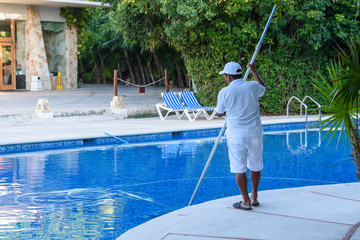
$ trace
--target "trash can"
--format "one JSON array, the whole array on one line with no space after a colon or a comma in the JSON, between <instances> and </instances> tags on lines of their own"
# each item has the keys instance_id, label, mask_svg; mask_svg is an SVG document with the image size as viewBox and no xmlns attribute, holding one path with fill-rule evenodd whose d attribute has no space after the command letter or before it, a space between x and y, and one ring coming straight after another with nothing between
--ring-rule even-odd
<instances>
[{"instance_id":1,"label":"trash can","mask_svg":"<svg viewBox=\"0 0 360 240\"><path fill-rule=\"evenodd\" d=\"M26 89L26 80L25 75L16 75L16 89Z\"/></svg>"},{"instance_id":2,"label":"trash can","mask_svg":"<svg viewBox=\"0 0 360 240\"><path fill-rule=\"evenodd\" d=\"M31 89L29 90L34 91L42 91L42 84L41 77L39 76L32 76L31 83Z\"/></svg>"}]
</instances>

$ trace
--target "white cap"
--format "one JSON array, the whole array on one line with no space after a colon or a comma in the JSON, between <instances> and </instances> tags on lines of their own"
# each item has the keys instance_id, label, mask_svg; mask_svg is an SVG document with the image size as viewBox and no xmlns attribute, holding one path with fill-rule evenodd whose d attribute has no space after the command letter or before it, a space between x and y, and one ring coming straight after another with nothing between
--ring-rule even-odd
<instances>
[{"instance_id":1,"label":"white cap","mask_svg":"<svg viewBox=\"0 0 360 240\"><path fill-rule=\"evenodd\" d=\"M219 71L219 75L226 74L233 75L237 75L242 73L242 70L241 65L235 62L230 62L225 65L224 70L223 69L220 73Z\"/></svg>"}]
</instances>

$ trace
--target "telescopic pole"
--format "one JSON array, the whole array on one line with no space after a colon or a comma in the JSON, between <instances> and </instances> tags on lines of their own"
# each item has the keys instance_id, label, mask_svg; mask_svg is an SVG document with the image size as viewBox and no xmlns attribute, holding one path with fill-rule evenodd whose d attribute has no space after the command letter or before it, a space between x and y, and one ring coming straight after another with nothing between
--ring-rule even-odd
<instances>
[{"instance_id":1,"label":"telescopic pole","mask_svg":"<svg viewBox=\"0 0 360 240\"><path fill-rule=\"evenodd\" d=\"M212 159L215 152L226 127L226 120L217 138L213 148L202 172L201 176L193 193L188 205L189 206L191 205L201 183L204 177ZM257 55L261 47L262 42L268 29L273 16L276 10L276 6L275 4L268 20L264 30L260 39L257 45L254 53L250 62L250 64L254 64ZM247 70L243 79L246 80L250 72L250 68L247 68Z\"/></svg>"}]
</instances>

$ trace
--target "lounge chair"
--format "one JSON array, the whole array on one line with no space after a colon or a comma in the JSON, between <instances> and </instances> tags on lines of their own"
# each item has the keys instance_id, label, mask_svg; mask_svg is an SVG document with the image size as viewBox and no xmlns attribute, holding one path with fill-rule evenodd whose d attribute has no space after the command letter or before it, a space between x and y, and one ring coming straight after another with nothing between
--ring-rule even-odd
<instances>
[{"instance_id":1,"label":"lounge chair","mask_svg":"<svg viewBox=\"0 0 360 240\"><path fill-rule=\"evenodd\" d=\"M201 108L200 109L192 108L188 108L183 105L179 97L176 93L172 92L165 92L161 93L162 98L163 96L164 103L160 104L156 104L156 108L161 120L165 120L166 118L171 112L175 112L176 115L178 119L180 119L184 116L185 116L190 120L188 121L193 121L202 113L207 114L205 110ZM160 110L164 110L168 112L163 116ZM193 116L190 115L191 112Z\"/></svg>"},{"instance_id":2,"label":"lounge chair","mask_svg":"<svg viewBox=\"0 0 360 240\"><path fill-rule=\"evenodd\" d=\"M215 107L205 107L200 104L197 99L194 93L192 92L180 92L180 96L185 105L190 108L203 109L204 109L204 114L207 120L211 120L215 117L216 113L216 111ZM206 113L208 112L213 112L210 114Z\"/></svg>"}]
</instances>

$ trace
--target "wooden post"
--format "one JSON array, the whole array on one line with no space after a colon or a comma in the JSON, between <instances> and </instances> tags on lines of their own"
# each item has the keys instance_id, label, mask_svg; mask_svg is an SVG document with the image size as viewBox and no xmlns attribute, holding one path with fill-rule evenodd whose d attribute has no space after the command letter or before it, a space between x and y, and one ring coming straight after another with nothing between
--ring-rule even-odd
<instances>
[{"instance_id":1,"label":"wooden post","mask_svg":"<svg viewBox=\"0 0 360 240\"><path fill-rule=\"evenodd\" d=\"M114 70L114 96L118 96L118 89L117 85L118 81L117 76L118 78L118 70Z\"/></svg>"},{"instance_id":2,"label":"wooden post","mask_svg":"<svg viewBox=\"0 0 360 240\"><path fill-rule=\"evenodd\" d=\"M169 92L169 87L168 76L168 72L166 68L165 70L165 91L168 92Z\"/></svg>"}]
</instances>

